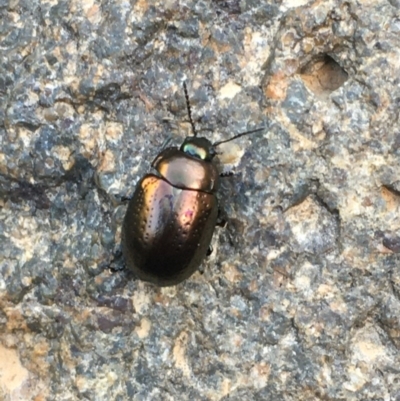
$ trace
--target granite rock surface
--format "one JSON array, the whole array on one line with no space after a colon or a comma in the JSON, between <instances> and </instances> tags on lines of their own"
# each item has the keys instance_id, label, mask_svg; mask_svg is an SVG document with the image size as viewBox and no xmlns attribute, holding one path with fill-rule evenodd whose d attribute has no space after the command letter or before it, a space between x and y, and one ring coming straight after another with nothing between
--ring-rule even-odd
<instances>
[{"instance_id":1,"label":"granite rock surface","mask_svg":"<svg viewBox=\"0 0 400 401\"><path fill-rule=\"evenodd\" d=\"M144 400L336 400L400 401L400 2L396 0L341 1L337 0L214 1L0 0L0 400ZM266 131L221 146L221 167L235 173L223 179L218 197L228 218L226 228L217 228L213 238L213 254L203 263L201 271L176 287L160 289L137 280L124 266L120 253L121 226L129 197L168 137L177 145L190 133L182 84L187 80L193 117L198 130L214 142L263 125Z\"/></svg>"}]
</instances>

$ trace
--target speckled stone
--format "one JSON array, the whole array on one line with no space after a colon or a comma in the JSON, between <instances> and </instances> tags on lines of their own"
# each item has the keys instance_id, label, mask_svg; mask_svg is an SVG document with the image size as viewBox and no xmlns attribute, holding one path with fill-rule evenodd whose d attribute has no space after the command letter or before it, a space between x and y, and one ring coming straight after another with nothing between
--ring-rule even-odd
<instances>
[{"instance_id":1,"label":"speckled stone","mask_svg":"<svg viewBox=\"0 0 400 401\"><path fill-rule=\"evenodd\" d=\"M141 400L250 400L369 400L400 401L400 71L400 2L395 0L346 1L333 0L219 1L54 1L0 0L0 399L6 401ZM212 244L214 252L191 278L175 287L160 289L139 281L125 268L120 253L121 226L129 197L168 137L178 145L189 132L182 82L187 81L193 117L198 130L214 142L263 125L267 130L222 146L221 169L236 173L223 179L219 196L228 226L216 229Z\"/></svg>"}]
</instances>

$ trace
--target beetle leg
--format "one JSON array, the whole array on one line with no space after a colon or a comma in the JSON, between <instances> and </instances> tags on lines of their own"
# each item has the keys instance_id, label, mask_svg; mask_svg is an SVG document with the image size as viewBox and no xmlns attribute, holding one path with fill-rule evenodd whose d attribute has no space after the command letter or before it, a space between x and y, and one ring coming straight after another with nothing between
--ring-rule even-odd
<instances>
[{"instance_id":1,"label":"beetle leg","mask_svg":"<svg viewBox=\"0 0 400 401\"><path fill-rule=\"evenodd\" d=\"M125 264L122 262L121 261L123 255L122 252L121 247L114 252L111 262L110 261L108 268L113 272L115 272L126 269L125 268Z\"/></svg>"},{"instance_id":2,"label":"beetle leg","mask_svg":"<svg viewBox=\"0 0 400 401\"><path fill-rule=\"evenodd\" d=\"M216 226L221 227L225 227L227 223L227 220L226 215L219 207L217 217Z\"/></svg>"},{"instance_id":3,"label":"beetle leg","mask_svg":"<svg viewBox=\"0 0 400 401\"><path fill-rule=\"evenodd\" d=\"M120 200L122 202L130 201L132 198L132 196L122 196Z\"/></svg>"},{"instance_id":4,"label":"beetle leg","mask_svg":"<svg viewBox=\"0 0 400 401\"><path fill-rule=\"evenodd\" d=\"M235 173L232 171L226 171L228 172L224 172L220 173L220 177L230 177L234 175Z\"/></svg>"}]
</instances>

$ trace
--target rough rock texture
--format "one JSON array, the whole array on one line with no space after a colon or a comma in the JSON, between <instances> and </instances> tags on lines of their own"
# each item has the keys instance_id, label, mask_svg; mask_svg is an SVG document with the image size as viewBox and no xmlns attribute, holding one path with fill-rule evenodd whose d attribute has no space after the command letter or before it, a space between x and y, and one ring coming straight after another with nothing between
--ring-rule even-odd
<instances>
[{"instance_id":1,"label":"rough rock texture","mask_svg":"<svg viewBox=\"0 0 400 401\"><path fill-rule=\"evenodd\" d=\"M0 400L8 400L369 400L400 401L400 122L400 2L396 0L251 1L192 1L0 0ZM121 223L126 209L125 197L131 195L136 182L147 170L169 134L177 145L188 132L182 81L187 79L195 123L213 142L265 124L266 132L245 137L223 147L222 159L232 165L236 175L224 179L219 197L229 218L227 228L217 228L213 240L214 253L190 279L175 287L159 289L134 279L118 256Z\"/></svg>"}]
</instances>

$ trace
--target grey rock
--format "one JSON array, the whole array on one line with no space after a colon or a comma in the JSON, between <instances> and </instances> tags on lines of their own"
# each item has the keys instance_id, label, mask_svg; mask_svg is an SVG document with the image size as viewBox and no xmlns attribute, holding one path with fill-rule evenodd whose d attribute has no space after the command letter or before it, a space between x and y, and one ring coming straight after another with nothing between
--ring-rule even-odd
<instances>
[{"instance_id":1,"label":"grey rock","mask_svg":"<svg viewBox=\"0 0 400 401\"><path fill-rule=\"evenodd\" d=\"M400 48L399 1L304 1L296 8L293 1L260 2L243 0L176 3L68 1L44 2L0 1L0 399L93 400L395 400L400 399L400 299L399 56ZM234 174L222 180L219 196L228 224L215 230L212 255L191 278L175 287L159 289L139 281L125 267L120 254L121 226L128 198L167 138L179 145L188 132L185 98L181 85L187 80L193 116L198 131L214 142L262 125L265 132L241 138L225 147L220 158Z\"/></svg>"}]
</instances>

